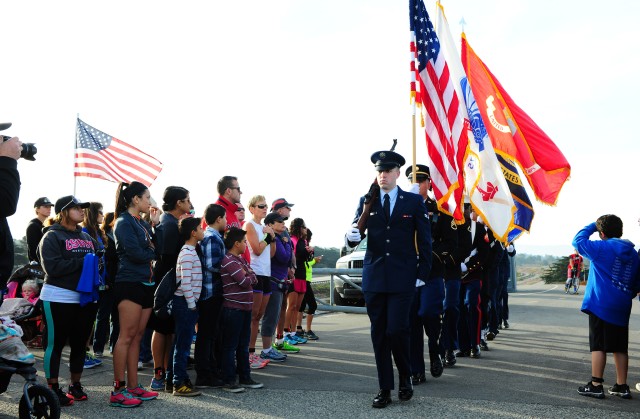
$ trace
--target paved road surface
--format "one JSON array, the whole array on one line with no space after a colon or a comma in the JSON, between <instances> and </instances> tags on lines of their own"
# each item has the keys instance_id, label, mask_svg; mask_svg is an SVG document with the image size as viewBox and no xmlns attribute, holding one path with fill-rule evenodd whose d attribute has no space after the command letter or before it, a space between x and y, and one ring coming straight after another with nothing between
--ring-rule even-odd
<instances>
[{"instance_id":1,"label":"paved road surface","mask_svg":"<svg viewBox=\"0 0 640 419\"><path fill-rule=\"evenodd\" d=\"M162 394L158 400L146 402L134 411L108 407L107 396L111 383L111 358L107 355L104 366L87 371L82 379L90 399L63 409L63 417L77 418L144 417L173 417L261 418L306 416L346 418L407 417L438 417L447 418L486 417L514 418L529 417L640 417L640 394L633 389L633 400L624 400L611 396L602 401L578 396L576 389L590 378L590 356L588 350L588 328L587 316L578 312L582 296L565 295L561 286L536 284L519 287L519 292L510 296L512 329L501 332L491 346L491 351L483 353L481 359L460 359L455 367L446 369L443 376L416 387L414 397L410 402L400 403L393 392L394 403L385 409L376 410L369 407L377 389L376 375L366 316L353 314L330 314L318 316L314 321L314 330L321 340L303 345L301 354L290 356L286 363L253 372L253 378L264 383L266 388L230 395L219 390L206 390L204 395L196 398L180 398ZM8 391L0 396L0 417L16 416L21 378L14 377ZM630 360L629 383L633 387L640 379L640 332L632 331L630 335ZM631 322L632 329L640 330L640 303L635 301ZM606 387L614 384L615 378L611 356L605 375ZM148 369L140 372L144 384L149 383L152 372ZM40 369L42 352L35 351Z\"/></svg>"}]
</instances>

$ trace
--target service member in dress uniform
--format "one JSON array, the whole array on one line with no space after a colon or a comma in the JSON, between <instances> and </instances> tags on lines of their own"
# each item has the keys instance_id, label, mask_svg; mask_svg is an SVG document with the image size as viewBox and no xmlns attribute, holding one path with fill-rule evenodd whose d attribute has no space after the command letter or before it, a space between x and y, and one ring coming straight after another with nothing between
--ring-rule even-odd
<instances>
[{"instance_id":1,"label":"service member in dress uniform","mask_svg":"<svg viewBox=\"0 0 640 419\"><path fill-rule=\"evenodd\" d=\"M394 388L394 378L392 356L395 361L399 376L398 398L402 401L411 400L413 389L410 376L410 311L416 285L428 282L431 265L431 235L427 211L423 201L418 195L401 190L396 184L400 174L400 167L406 163L401 155L391 151L378 151L370 157L377 171L378 196L372 199L369 211L364 214L368 244L364 260L362 287L371 324L371 336L378 374L379 391L372 404L376 408L383 408L392 402L390 393ZM354 221L346 236L348 246L353 248L361 239L361 232L356 226L363 212L365 197L361 197Z\"/></svg>"},{"instance_id":2,"label":"service member in dress uniform","mask_svg":"<svg viewBox=\"0 0 640 419\"><path fill-rule=\"evenodd\" d=\"M412 380L413 386L426 382L424 355L424 334L427 334L430 365L430 373L435 378L441 377L443 370L444 341L443 316L447 300L449 303L446 308L454 307L458 309L459 295L459 273L458 275L458 288L449 291L448 299L445 289L446 272L455 271L460 272L460 261L456 262L454 255L458 240L455 224L452 217L439 211L436 201L429 196L428 192L431 188L431 179L429 167L420 163L416 167L416 182L413 186L411 191L420 195L424 201L429 215L431 230L432 252L432 264L429 279L424 286L416 287L416 292L411 312L411 358ZM412 167L408 167L405 174L411 182L413 176ZM453 327L457 331L457 315Z\"/></svg>"}]
</instances>

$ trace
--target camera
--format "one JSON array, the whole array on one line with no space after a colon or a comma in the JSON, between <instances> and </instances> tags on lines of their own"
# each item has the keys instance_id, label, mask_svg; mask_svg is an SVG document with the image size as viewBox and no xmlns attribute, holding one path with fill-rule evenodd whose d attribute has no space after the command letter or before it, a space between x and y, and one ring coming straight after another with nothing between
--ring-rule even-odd
<instances>
[{"instance_id":1,"label":"camera","mask_svg":"<svg viewBox=\"0 0 640 419\"><path fill-rule=\"evenodd\" d=\"M34 157L37 152L37 149L34 143L23 143L22 145L22 149L20 157L26 160L35 161L35 157ZM7 141L11 139L13 137L6 136L2 136L2 141Z\"/></svg>"}]
</instances>

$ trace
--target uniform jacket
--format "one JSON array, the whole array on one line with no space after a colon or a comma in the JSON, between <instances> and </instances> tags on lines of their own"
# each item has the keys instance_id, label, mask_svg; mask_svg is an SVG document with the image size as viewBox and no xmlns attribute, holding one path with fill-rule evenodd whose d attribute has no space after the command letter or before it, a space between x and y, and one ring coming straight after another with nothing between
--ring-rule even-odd
<instances>
[{"instance_id":1,"label":"uniform jacket","mask_svg":"<svg viewBox=\"0 0 640 419\"><path fill-rule=\"evenodd\" d=\"M436 202L428 198L425 202L430 215L432 246L432 265L430 275L431 278L444 278L449 279L456 278L460 279L460 261L455 256L455 251L458 245L458 236L456 231L452 227L453 217L438 211Z\"/></svg>"},{"instance_id":2,"label":"uniform jacket","mask_svg":"<svg viewBox=\"0 0 640 419\"><path fill-rule=\"evenodd\" d=\"M14 248L12 235L6 218L12 215L16 212L20 189L20 177L17 168L17 160L4 156L0 156L0 289L4 289L9 278L12 273L14 262Z\"/></svg>"},{"instance_id":3,"label":"uniform jacket","mask_svg":"<svg viewBox=\"0 0 640 419\"><path fill-rule=\"evenodd\" d=\"M86 254L95 253L95 244L92 238L79 227L75 230L71 231L58 224L53 224L46 232L38 247L38 253L41 265L45 273L44 283L69 290L76 291L77 287L83 268Z\"/></svg>"},{"instance_id":4,"label":"uniform jacket","mask_svg":"<svg viewBox=\"0 0 640 419\"><path fill-rule=\"evenodd\" d=\"M386 219L380 200L376 199L371 208L366 227L368 238L368 244L364 259L362 289L366 292L378 292L399 293L410 292L415 289L416 279L427 280L430 274L432 249L431 240L431 229L426 208L422 199L419 195L404 191L398 188L398 196L390 220ZM361 196L355 218L354 223L359 219L365 198Z\"/></svg>"},{"instance_id":5,"label":"uniform jacket","mask_svg":"<svg viewBox=\"0 0 640 419\"><path fill-rule=\"evenodd\" d=\"M469 249L469 251L464 258L462 262L466 265L468 270L467 275L463 278L463 282L469 282L482 279L490 248L488 243L487 232L484 225L479 223L475 223L475 233L472 239L471 233L472 229L471 224L473 221L463 224L464 228L459 237L461 241L466 242L461 247ZM471 255L475 249L475 253L472 257Z\"/></svg>"}]
</instances>

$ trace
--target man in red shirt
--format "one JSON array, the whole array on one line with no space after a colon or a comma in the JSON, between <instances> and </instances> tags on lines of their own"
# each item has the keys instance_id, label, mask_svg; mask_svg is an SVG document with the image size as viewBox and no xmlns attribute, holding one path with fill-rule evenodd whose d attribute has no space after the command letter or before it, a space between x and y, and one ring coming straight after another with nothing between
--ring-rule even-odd
<instances>
[{"instance_id":1,"label":"man in red shirt","mask_svg":"<svg viewBox=\"0 0 640 419\"><path fill-rule=\"evenodd\" d=\"M577 294L577 291L579 283L579 277L582 270L583 261L583 257L574 248L574 253L569 256L569 261L567 273L567 280L565 284L565 293L568 293L573 284L574 290L574 294Z\"/></svg>"},{"instance_id":2,"label":"man in red shirt","mask_svg":"<svg viewBox=\"0 0 640 419\"><path fill-rule=\"evenodd\" d=\"M225 208L226 212L227 227L225 228L228 230L232 227L242 228L241 222L237 219L236 212L238 209L238 205L240 202L242 193L238 183L237 177L231 176L224 176L218 181L217 188L220 197L215 203ZM206 228L206 224L203 219L204 224L203 228Z\"/></svg>"}]
</instances>

